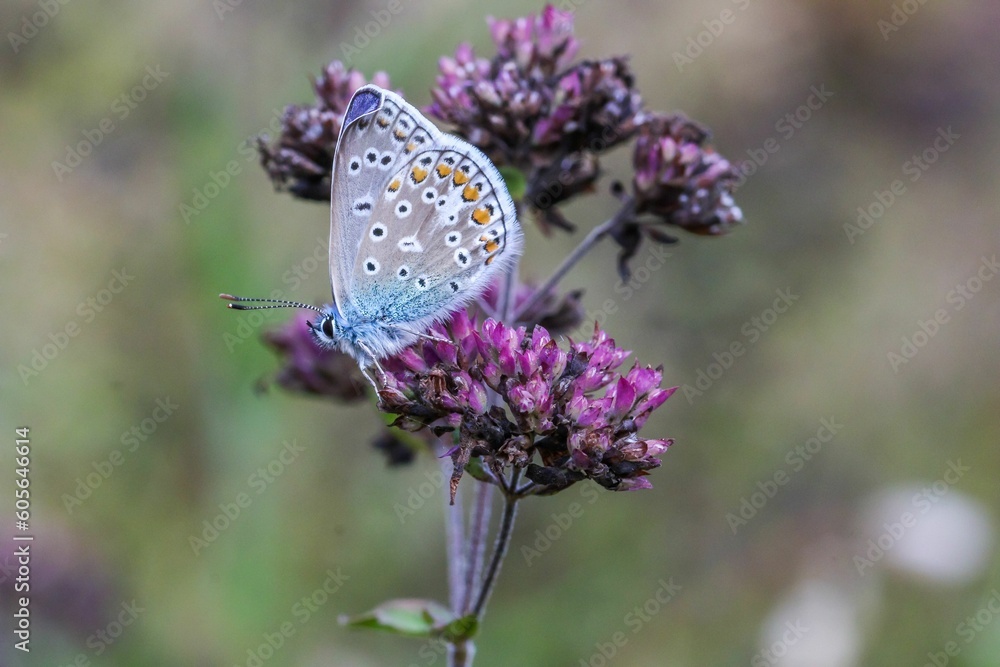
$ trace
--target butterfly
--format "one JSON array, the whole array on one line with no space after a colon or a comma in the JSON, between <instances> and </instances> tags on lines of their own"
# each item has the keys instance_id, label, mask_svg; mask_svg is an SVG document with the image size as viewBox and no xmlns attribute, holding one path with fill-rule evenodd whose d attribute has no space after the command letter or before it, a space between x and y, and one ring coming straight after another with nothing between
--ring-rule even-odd
<instances>
[{"instance_id":1,"label":"butterfly","mask_svg":"<svg viewBox=\"0 0 1000 667\"><path fill-rule=\"evenodd\" d=\"M432 338L426 330L481 296L495 278L512 269L522 251L523 237L512 198L499 171L481 151L459 137L443 133L400 96L374 85L363 86L354 93L345 114L333 160L331 184L331 225L329 257L333 303L322 308L296 302L220 295L232 309L246 310L298 306L316 311L320 317L308 324L317 342L325 348L337 348L353 357L372 386L379 389L367 370L372 364L383 374L379 360L396 354L422 338ZM249 306L242 302L269 302L273 305Z\"/></svg>"}]
</instances>

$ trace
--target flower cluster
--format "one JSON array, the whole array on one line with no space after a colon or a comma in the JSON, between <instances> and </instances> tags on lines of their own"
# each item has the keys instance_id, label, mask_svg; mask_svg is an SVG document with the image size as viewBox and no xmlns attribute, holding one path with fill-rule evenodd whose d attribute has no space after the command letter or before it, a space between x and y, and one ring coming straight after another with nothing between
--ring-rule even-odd
<instances>
[{"instance_id":1,"label":"flower cluster","mask_svg":"<svg viewBox=\"0 0 1000 667\"><path fill-rule=\"evenodd\" d=\"M365 76L355 70L346 70L338 60L328 65L318 79L312 81L317 103L313 106L288 105L282 117L282 132L274 147L269 146L266 136L258 139L258 148L263 166L276 186L300 198L329 202L331 187L330 180L335 149L348 103L356 90L366 84ZM372 79L372 83L387 88L389 84L388 76L380 71Z\"/></svg>"},{"instance_id":2,"label":"flower cluster","mask_svg":"<svg viewBox=\"0 0 1000 667\"><path fill-rule=\"evenodd\" d=\"M381 410L398 415L395 425L408 430L432 429L438 434L457 432L457 444L451 453L455 466L452 495L470 457L481 457L485 476L499 479L507 466L524 470L534 493L555 493L582 479L591 479L610 490L649 489L646 472L660 465L658 457L673 441L640 438L637 434L652 412L675 391L661 388L661 370L636 365L624 374L617 372L629 354L597 327L590 341L572 344L564 351L542 326L530 332L487 319L479 328L471 317L460 311L445 329L436 332L443 340L421 342L384 363L387 373L384 387L380 392Z\"/></svg>"},{"instance_id":3,"label":"flower cluster","mask_svg":"<svg viewBox=\"0 0 1000 667\"><path fill-rule=\"evenodd\" d=\"M572 14L548 5L540 15L512 20L489 20L490 31L498 53L490 60L476 56L469 44L461 44L453 57L442 57L429 114L450 124L456 132L484 150L495 162L516 167L527 173L527 201L542 212L590 187L599 175L595 155L633 136L641 121L641 100L626 58L571 63L579 45L573 34ZM564 227L560 217L545 220Z\"/></svg>"},{"instance_id":4,"label":"flower cluster","mask_svg":"<svg viewBox=\"0 0 1000 667\"><path fill-rule=\"evenodd\" d=\"M619 274L627 281L630 274L629 262L637 252L644 238L660 243L674 244L677 239L661 227L673 226L698 235L722 235L743 220L742 212L733 200L732 191L737 181L737 174L732 164L706 144L711 135L706 128L682 115L648 114L640 128L633 153L634 176L630 195L622 184L616 183L613 190L624 202L609 228L609 235L621 248L618 263Z\"/></svg>"},{"instance_id":5,"label":"flower cluster","mask_svg":"<svg viewBox=\"0 0 1000 667\"><path fill-rule=\"evenodd\" d=\"M738 176L731 163L705 144L711 135L707 129L682 115L665 115L657 114L644 123L637 138L634 155L634 187L637 215L650 214L667 223L701 235L720 235L743 220L742 211L735 205L731 193Z\"/></svg>"}]
</instances>

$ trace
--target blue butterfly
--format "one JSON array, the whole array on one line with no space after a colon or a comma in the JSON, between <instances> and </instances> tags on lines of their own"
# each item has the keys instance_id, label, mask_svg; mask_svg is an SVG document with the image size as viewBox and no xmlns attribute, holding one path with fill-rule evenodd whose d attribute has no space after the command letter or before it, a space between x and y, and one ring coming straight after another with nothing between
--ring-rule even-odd
<instances>
[{"instance_id":1,"label":"blue butterfly","mask_svg":"<svg viewBox=\"0 0 1000 667\"><path fill-rule=\"evenodd\" d=\"M456 136L442 133L402 97L370 84L355 91L346 112L333 161L331 196L330 273L334 303L321 308L295 302L221 295L231 308L243 310L291 306L315 310L321 316L309 325L317 341L326 348L337 347L354 358L373 387L378 388L366 369L373 364L382 372L379 360L394 355L426 335L426 329L482 295L496 277L511 269L523 249L523 237L513 201L499 171L480 150ZM238 302L269 301L278 305L248 306Z\"/></svg>"}]
</instances>

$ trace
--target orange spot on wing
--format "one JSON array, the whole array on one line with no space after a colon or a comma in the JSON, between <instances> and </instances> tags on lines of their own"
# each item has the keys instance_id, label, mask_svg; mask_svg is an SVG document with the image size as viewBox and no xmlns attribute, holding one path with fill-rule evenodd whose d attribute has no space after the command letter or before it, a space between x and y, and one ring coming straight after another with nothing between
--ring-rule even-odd
<instances>
[{"instance_id":1,"label":"orange spot on wing","mask_svg":"<svg viewBox=\"0 0 1000 667\"><path fill-rule=\"evenodd\" d=\"M467 202L471 202L477 200L479 197L479 192L476 188L471 185L467 185L464 189L462 195L463 199Z\"/></svg>"},{"instance_id":2,"label":"orange spot on wing","mask_svg":"<svg viewBox=\"0 0 1000 667\"><path fill-rule=\"evenodd\" d=\"M414 166L411 172L411 177L414 182L419 184L425 180L428 174L428 171L418 166Z\"/></svg>"},{"instance_id":3,"label":"orange spot on wing","mask_svg":"<svg viewBox=\"0 0 1000 667\"><path fill-rule=\"evenodd\" d=\"M472 216L473 221L480 225L485 225L489 223L490 219L490 211L486 208L478 208L473 211Z\"/></svg>"},{"instance_id":4,"label":"orange spot on wing","mask_svg":"<svg viewBox=\"0 0 1000 667\"><path fill-rule=\"evenodd\" d=\"M398 179L394 179L390 184L388 188L388 192L397 192L401 185L401 181Z\"/></svg>"},{"instance_id":5,"label":"orange spot on wing","mask_svg":"<svg viewBox=\"0 0 1000 667\"><path fill-rule=\"evenodd\" d=\"M382 128L384 128L388 127L389 123L389 121L383 117L379 116L376 121L378 125Z\"/></svg>"},{"instance_id":6,"label":"orange spot on wing","mask_svg":"<svg viewBox=\"0 0 1000 667\"><path fill-rule=\"evenodd\" d=\"M469 176L461 171L456 171L454 177L453 182L456 187L466 184L469 180Z\"/></svg>"},{"instance_id":7,"label":"orange spot on wing","mask_svg":"<svg viewBox=\"0 0 1000 667\"><path fill-rule=\"evenodd\" d=\"M394 136L399 140L403 140L407 137L406 133L401 130L395 130L394 132Z\"/></svg>"},{"instance_id":8,"label":"orange spot on wing","mask_svg":"<svg viewBox=\"0 0 1000 667\"><path fill-rule=\"evenodd\" d=\"M448 176L452 172L452 168L444 164L439 164L436 170L439 177L443 178Z\"/></svg>"},{"instance_id":9,"label":"orange spot on wing","mask_svg":"<svg viewBox=\"0 0 1000 667\"><path fill-rule=\"evenodd\" d=\"M416 144L412 142L411 142L407 144L405 152L407 153L411 152L416 148Z\"/></svg>"},{"instance_id":10,"label":"orange spot on wing","mask_svg":"<svg viewBox=\"0 0 1000 667\"><path fill-rule=\"evenodd\" d=\"M497 256L497 255L493 254L495 255L491 255L486 259L485 263L486 265L490 265L494 260Z\"/></svg>"},{"instance_id":11,"label":"orange spot on wing","mask_svg":"<svg viewBox=\"0 0 1000 667\"><path fill-rule=\"evenodd\" d=\"M496 251L500 247L500 243L494 240L486 243L484 248L487 253L492 253Z\"/></svg>"}]
</instances>

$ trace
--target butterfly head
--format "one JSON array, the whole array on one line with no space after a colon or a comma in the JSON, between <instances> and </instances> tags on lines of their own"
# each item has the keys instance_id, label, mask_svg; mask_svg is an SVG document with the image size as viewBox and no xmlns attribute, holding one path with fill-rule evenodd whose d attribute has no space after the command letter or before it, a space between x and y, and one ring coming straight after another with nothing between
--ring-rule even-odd
<instances>
[{"instance_id":1,"label":"butterfly head","mask_svg":"<svg viewBox=\"0 0 1000 667\"><path fill-rule=\"evenodd\" d=\"M315 320L308 323L309 327L317 341L322 347L329 348L338 345L343 336L343 329L338 319L336 310L332 308L327 310L320 310L320 317Z\"/></svg>"}]
</instances>

